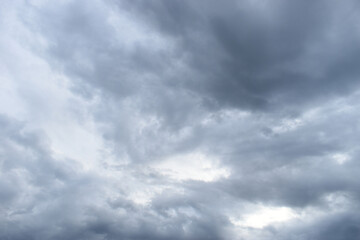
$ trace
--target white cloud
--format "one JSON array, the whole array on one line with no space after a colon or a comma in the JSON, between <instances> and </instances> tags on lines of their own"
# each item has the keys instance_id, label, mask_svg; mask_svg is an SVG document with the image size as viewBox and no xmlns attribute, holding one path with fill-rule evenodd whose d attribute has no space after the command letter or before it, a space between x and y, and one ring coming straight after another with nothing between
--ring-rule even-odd
<instances>
[{"instance_id":1,"label":"white cloud","mask_svg":"<svg viewBox=\"0 0 360 240\"><path fill-rule=\"evenodd\" d=\"M274 207L260 206L256 208L255 207L254 212L244 215L239 219L230 216L230 220L234 225L244 227L261 228L275 223L286 222L299 216L291 208L287 207Z\"/></svg>"},{"instance_id":2,"label":"white cloud","mask_svg":"<svg viewBox=\"0 0 360 240\"><path fill-rule=\"evenodd\" d=\"M200 152L195 152L193 153L183 154L172 156L163 160L158 163L154 164L154 168L158 170L163 174L177 180L197 180L201 181L210 182L215 181L221 178L226 178L230 176L230 171L226 168L221 166L218 160L212 157Z\"/></svg>"}]
</instances>

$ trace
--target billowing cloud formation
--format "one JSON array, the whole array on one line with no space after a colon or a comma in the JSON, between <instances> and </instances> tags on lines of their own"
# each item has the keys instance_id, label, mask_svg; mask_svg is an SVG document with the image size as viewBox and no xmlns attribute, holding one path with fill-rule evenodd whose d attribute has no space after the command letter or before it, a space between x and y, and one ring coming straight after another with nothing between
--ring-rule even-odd
<instances>
[{"instance_id":1,"label":"billowing cloud formation","mask_svg":"<svg viewBox=\"0 0 360 240\"><path fill-rule=\"evenodd\" d=\"M358 26L359 3L354 0L339 1L331 0L301 1L269 0L219 1L141 0L73 1L19 0L1 2L0 15L0 101L0 239L129 239L227 239L332 240L360 238L359 147L359 90L360 32Z\"/></svg>"}]
</instances>

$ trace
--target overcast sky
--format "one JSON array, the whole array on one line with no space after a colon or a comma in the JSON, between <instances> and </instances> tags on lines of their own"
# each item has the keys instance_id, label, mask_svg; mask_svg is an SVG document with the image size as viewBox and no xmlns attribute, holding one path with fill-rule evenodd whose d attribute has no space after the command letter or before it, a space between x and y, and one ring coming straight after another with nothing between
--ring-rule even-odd
<instances>
[{"instance_id":1,"label":"overcast sky","mask_svg":"<svg viewBox=\"0 0 360 240\"><path fill-rule=\"evenodd\" d=\"M360 240L360 2L356 0L65 0L1 0L0 5L0 239L7 240L300 240Z\"/></svg>"}]
</instances>

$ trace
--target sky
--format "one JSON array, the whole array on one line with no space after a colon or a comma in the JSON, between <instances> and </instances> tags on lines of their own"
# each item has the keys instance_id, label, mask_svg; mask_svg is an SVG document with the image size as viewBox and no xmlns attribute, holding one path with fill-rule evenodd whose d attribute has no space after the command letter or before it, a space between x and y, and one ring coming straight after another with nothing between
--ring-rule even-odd
<instances>
[{"instance_id":1,"label":"sky","mask_svg":"<svg viewBox=\"0 0 360 240\"><path fill-rule=\"evenodd\" d=\"M1 0L0 8L0 239L7 240L265 240L360 240L360 66L360 2L356 0L197 0Z\"/></svg>"}]
</instances>

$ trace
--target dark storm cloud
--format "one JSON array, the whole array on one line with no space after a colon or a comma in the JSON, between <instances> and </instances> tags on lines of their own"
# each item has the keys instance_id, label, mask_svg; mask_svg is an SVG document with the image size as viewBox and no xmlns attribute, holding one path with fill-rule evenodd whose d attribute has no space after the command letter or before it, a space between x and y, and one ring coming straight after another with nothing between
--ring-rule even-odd
<instances>
[{"instance_id":1,"label":"dark storm cloud","mask_svg":"<svg viewBox=\"0 0 360 240\"><path fill-rule=\"evenodd\" d=\"M359 170L359 165L356 160L359 153L355 143L360 140L354 132L358 132L356 112L340 110L346 108L346 103L339 103L321 110L307 120L305 116L301 117L297 126L292 129L288 129L290 124L280 123L277 118L273 119L264 117L255 119L253 115L231 121L229 116L220 121L226 121L228 125L218 123L210 124L202 137L206 139L205 146L212 146L210 151L221 156L223 161L230 165L233 172L229 181L225 180L220 188L227 189L227 193L234 194L238 198L252 201L269 202L294 206L304 206L321 203L322 199L329 194L340 191L348 191L353 195L357 195L358 184L355 180ZM351 160L340 166L333 157L338 153L350 153ZM271 129L264 133L264 127ZM218 124L224 127L216 129ZM277 129L279 125L283 128Z\"/></svg>"},{"instance_id":2,"label":"dark storm cloud","mask_svg":"<svg viewBox=\"0 0 360 240\"><path fill-rule=\"evenodd\" d=\"M190 68L200 75L195 79L184 80L191 90L201 95L205 100L209 99L221 106L224 104L233 107L244 107L252 109L283 106L285 101L288 105L307 103L331 94L343 94L349 91L352 86L357 85L359 72L356 63L360 55L355 43L358 39L358 34L352 30L355 26L357 3L350 1L341 4L334 1L299 1L295 2L281 1L229 1L222 3L211 1L184 2L180 4L176 1L129 1L130 6L138 8L140 17L152 20L161 32L174 38L179 45L182 52L188 54Z\"/></svg>"},{"instance_id":3,"label":"dark storm cloud","mask_svg":"<svg viewBox=\"0 0 360 240\"><path fill-rule=\"evenodd\" d=\"M358 82L359 71L356 64L360 55L357 45L358 35L355 29L357 2L349 1L340 4L334 1L298 1L294 3L279 0L274 2L248 1L229 1L225 3L198 1L109 1L107 7L98 2L87 4L79 2L62 3L58 7L51 6L35 11L38 22L36 27L50 42L48 52L49 60L57 62L57 66L82 82L73 86L78 90L88 92L86 86L92 86L118 98L129 96L140 96L139 107L148 111L177 128L187 125L198 111L194 105L185 101L186 99L206 107L232 107L253 110L265 109L272 110L286 109L290 112L298 113L298 109L335 95L343 95L352 91ZM130 48L122 40L134 34L132 30L141 25L146 30L142 34L148 34L163 39L158 48L157 43L146 39L139 40ZM125 27L116 23L109 25L109 13L127 16L136 24ZM116 36L117 27L123 30L123 36Z\"/></svg>"},{"instance_id":4,"label":"dark storm cloud","mask_svg":"<svg viewBox=\"0 0 360 240\"><path fill-rule=\"evenodd\" d=\"M45 132L27 131L26 123L0 116L0 148L1 164L0 199L1 205L0 238L5 239L258 239L357 239L359 235L359 184L357 180L360 171L359 156L358 92L360 50L357 12L359 7L356 1L244 1L187 1L169 0L99 1L93 0L44 3L16 2L13 10L23 26L32 31L40 46L27 45L29 52L43 59L53 71L67 79L73 94L89 102L89 117L114 158L113 166L101 158L95 170L87 170L73 159L55 158L56 153ZM200 180L175 180L156 169L156 163L194 152L217 159L219 166L229 170L229 176L207 182ZM269 207L288 207L302 216L311 213L305 220L295 220L258 229L236 225L230 219L244 220L251 204ZM146 205L136 203L136 192L153 193ZM192 163L179 158L178 166ZM89 160L85 158L80 160L86 164Z\"/></svg>"},{"instance_id":5,"label":"dark storm cloud","mask_svg":"<svg viewBox=\"0 0 360 240\"><path fill-rule=\"evenodd\" d=\"M346 239L353 240L360 238L359 220L359 216L350 211L345 213L340 213L334 214L330 216L320 218L317 222L313 222L309 224L305 224L300 227L296 229L290 229L294 232L288 233L283 234L279 234L279 239L305 239L326 240L324 239L335 240Z\"/></svg>"}]
</instances>

